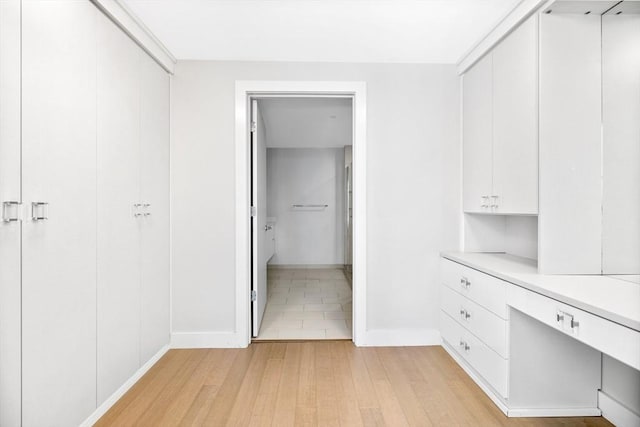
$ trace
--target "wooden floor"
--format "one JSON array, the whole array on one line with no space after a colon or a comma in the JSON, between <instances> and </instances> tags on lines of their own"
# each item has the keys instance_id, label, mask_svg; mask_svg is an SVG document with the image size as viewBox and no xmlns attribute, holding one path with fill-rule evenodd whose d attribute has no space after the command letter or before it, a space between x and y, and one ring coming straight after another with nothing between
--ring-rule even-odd
<instances>
[{"instance_id":1,"label":"wooden floor","mask_svg":"<svg viewBox=\"0 0 640 427\"><path fill-rule=\"evenodd\" d=\"M155 426L200 425L211 426L240 425L269 426L339 425L344 426L372 425L381 426L612 426L604 418L559 418L507 419L441 347L357 348L349 341L316 341L300 343L255 343L244 349L171 350L95 425L102 426L123 426L134 425Z\"/></svg>"}]
</instances>

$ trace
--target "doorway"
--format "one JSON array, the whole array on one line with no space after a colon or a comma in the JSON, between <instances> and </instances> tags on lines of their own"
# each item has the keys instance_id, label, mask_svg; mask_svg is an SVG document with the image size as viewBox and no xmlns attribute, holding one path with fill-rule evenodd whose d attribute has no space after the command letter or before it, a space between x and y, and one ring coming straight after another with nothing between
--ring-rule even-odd
<instances>
[{"instance_id":1,"label":"doorway","mask_svg":"<svg viewBox=\"0 0 640 427\"><path fill-rule=\"evenodd\" d=\"M352 339L352 287L349 278L351 254L351 190L348 178L352 163L353 117L353 97L266 97L254 96L250 98L251 110L250 132L251 136L252 274L252 336L254 340L300 339Z\"/></svg>"},{"instance_id":2,"label":"doorway","mask_svg":"<svg viewBox=\"0 0 640 427\"><path fill-rule=\"evenodd\" d=\"M350 174L353 186L352 221L353 296L351 336L356 345L363 339L366 328L365 321L366 317L364 300L366 284L366 173L366 121L365 114L366 98L365 85L361 82L285 82L269 81L265 82L239 81L236 85L236 158L237 163L236 183L237 197L236 201L237 223L236 227L237 243L236 253L237 257L236 271L237 291L236 321L238 338L247 345L251 342L254 326L259 333L260 311L266 310L268 291L262 288L263 303L260 298L260 284L254 282L254 278L264 277L268 275L266 267L261 271L258 267L268 255L257 253L263 246L254 244L254 232L264 233L278 227L277 218L275 224L267 224L267 212L263 206L264 214L261 218L259 206L252 205L260 202L258 194L253 194L253 178L262 176L263 180L266 174L257 168L260 163L266 168L261 159L252 159L252 114L257 105L252 101L289 98L327 98L348 99L351 103L353 162ZM311 290L321 288L321 280L346 281L343 271L345 261L342 257L338 269L335 264L318 266L298 263L281 265L272 269L272 282L289 279L292 286L294 280L304 280ZM328 203L307 201L298 203L290 201L291 211L301 210L297 214L321 211ZM259 143L259 130L257 121L254 128L258 131L257 147ZM346 208L346 197L340 203ZM346 251L344 238L340 243ZM292 276L304 276L304 278L297 279Z\"/></svg>"}]
</instances>

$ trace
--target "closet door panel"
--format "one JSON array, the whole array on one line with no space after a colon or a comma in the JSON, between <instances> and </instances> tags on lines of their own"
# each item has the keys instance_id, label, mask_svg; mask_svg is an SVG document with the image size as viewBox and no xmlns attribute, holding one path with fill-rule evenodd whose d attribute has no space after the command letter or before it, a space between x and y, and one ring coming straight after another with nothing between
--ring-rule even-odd
<instances>
[{"instance_id":1,"label":"closet door panel","mask_svg":"<svg viewBox=\"0 0 640 427\"><path fill-rule=\"evenodd\" d=\"M17 221L6 222L0 219L0 426L20 426L21 401L20 403L21 347L20 325L21 319L21 303L20 299L21 287L20 259L21 245L21 223ZM4 202L21 201L20 149L20 0L0 0L0 211ZM7 208L6 219L15 218L16 207Z\"/></svg>"},{"instance_id":2,"label":"closet door panel","mask_svg":"<svg viewBox=\"0 0 640 427\"><path fill-rule=\"evenodd\" d=\"M36 221L29 218L23 223L23 275L22 296L23 318L23 426L68 426L80 424L96 407L96 46L95 30L97 11L90 2L68 1L23 1L23 71L22 75L23 193L26 213L31 217L31 202L46 202L49 206L42 206L33 213L49 219Z\"/></svg>"},{"instance_id":3,"label":"closet door panel","mask_svg":"<svg viewBox=\"0 0 640 427\"><path fill-rule=\"evenodd\" d=\"M98 405L102 403L126 381L133 375L140 365L140 232L141 220L135 216L134 204L139 203L140 197L139 137L140 105L138 66L141 52L137 45L107 18L101 15L98 19L97 37L99 49L97 55L97 167L98 208L97 215L98 232L97 237L97 365Z\"/></svg>"},{"instance_id":4,"label":"closet door panel","mask_svg":"<svg viewBox=\"0 0 640 427\"><path fill-rule=\"evenodd\" d=\"M640 14L613 14L602 16L603 92L603 235L602 250L603 274L640 274L640 127L638 123L640 116Z\"/></svg>"},{"instance_id":5,"label":"closet door panel","mask_svg":"<svg viewBox=\"0 0 640 427\"><path fill-rule=\"evenodd\" d=\"M463 78L463 206L465 212L489 212L490 208L482 206L484 202L482 197L491 195L492 185L492 55L488 54L466 72Z\"/></svg>"},{"instance_id":6,"label":"closet door panel","mask_svg":"<svg viewBox=\"0 0 640 427\"><path fill-rule=\"evenodd\" d=\"M499 196L494 211L501 213L536 214L538 210L538 32L537 14L526 21L494 49L493 60L493 195Z\"/></svg>"},{"instance_id":7,"label":"closet door panel","mask_svg":"<svg viewBox=\"0 0 640 427\"><path fill-rule=\"evenodd\" d=\"M141 359L143 363L169 342L169 219L169 78L166 72L162 69L147 55L142 55L141 68L141 127L140 131L141 145L141 187L143 203L148 204L147 215L143 217L142 235L141 326Z\"/></svg>"}]
</instances>

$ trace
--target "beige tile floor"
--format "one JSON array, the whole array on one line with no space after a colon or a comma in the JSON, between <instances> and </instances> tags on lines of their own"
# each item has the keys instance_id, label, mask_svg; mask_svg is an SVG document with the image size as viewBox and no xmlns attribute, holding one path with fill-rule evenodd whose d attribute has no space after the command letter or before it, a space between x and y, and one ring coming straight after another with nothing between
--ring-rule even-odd
<instances>
[{"instance_id":1,"label":"beige tile floor","mask_svg":"<svg viewBox=\"0 0 640 427\"><path fill-rule=\"evenodd\" d=\"M268 299L259 334L256 340L291 339L352 339L352 291L342 269L316 269L303 268L299 269L268 269Z\"/></svg>"}]
</instances>

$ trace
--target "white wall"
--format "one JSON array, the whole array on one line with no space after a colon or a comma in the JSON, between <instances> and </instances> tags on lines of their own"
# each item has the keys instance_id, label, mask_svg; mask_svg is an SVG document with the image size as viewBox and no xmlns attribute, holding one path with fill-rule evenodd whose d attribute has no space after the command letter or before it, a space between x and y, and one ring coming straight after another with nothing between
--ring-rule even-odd
<instances>
[{"instance_id":1,"label":"white wall","mask_svg":"<svg viewBox=\"0 0 640 427\"><path fill-rule=\"evenodd\" d=\"M439 293L439 252L444 249L457 249L460 214L459 147L459 84L454 65L353 64L345 63L279 63L184 61L177 64L172 89L172 209L173 332L233 332L235 328L235 169L234 127L235 123L235 80L264 80L365 81L367 85L367 222L368 265L367 328L371 330L405 330L411 338L425 336L424 331L438 329Z\"/></svg>"},{"instance_id":2,"label":"white wall","mask_svg":"<svg viewBox=\"0 0 640 427\"><path fill-rule=\"evenodd\" d=\"M267 153L267 213L269 217L275 217L277 221L275 232L276 240L276 253L269 264L292 265L296 264L311 265L344 264L344 148L268 148ZM292 204L328 204L327 208L319 209L293 208Z\"/></svg>"}]
</instances>

